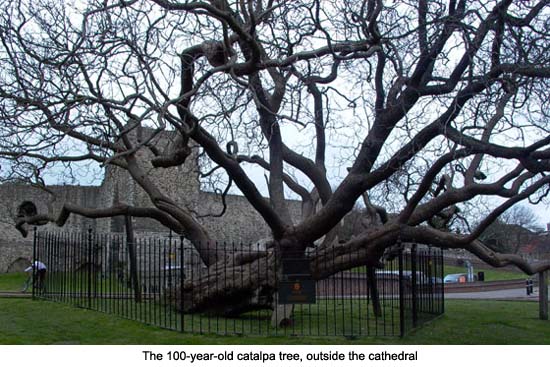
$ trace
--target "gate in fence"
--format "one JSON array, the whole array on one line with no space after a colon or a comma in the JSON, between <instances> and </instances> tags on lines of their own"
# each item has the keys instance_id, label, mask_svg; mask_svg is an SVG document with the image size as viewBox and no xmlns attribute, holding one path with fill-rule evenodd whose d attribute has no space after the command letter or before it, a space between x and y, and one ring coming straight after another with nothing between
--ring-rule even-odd
<instances>
[{"instance_id":1,"label":"gate in fence","mask_svg":"<svg viewBox=\"0 0 550 367\"><path fill-rule=\"evenodd\" d=\"M194 247L183 238L170 236L154 238L139 238L128 244L124 235L115 234L35 232L34 245L34 258L46 264L48 271L44 289L33 289L33 297L72 304L76 306L108 313L169 329L193 333L214 333L228 335L399 336L444 312L443 285L443 256L441 250L414 245L404 246L390 259L385 260L383 269L369 269L365 266L356 267L317 281L310 279L305 292L301 288L304 283L295 281L279 271L281 267L273 253L254 245L216 243L209 249L219 262L206 268ZM273 322L280 307L272 306L277 302L282 304L279 288L290 281L290 292L304 292L284 303L291 314L284 327L274 327ZM331 267L330 260L322 266Z\"/></svg>"}]
</instances>

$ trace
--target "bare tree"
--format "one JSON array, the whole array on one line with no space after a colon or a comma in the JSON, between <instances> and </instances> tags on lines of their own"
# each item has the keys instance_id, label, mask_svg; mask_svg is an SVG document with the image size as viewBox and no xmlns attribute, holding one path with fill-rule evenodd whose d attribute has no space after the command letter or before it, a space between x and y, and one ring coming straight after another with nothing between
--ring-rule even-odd
<instances>
[{"instance_id":1,"label":"bare tree","mask_svg":"<svg viewBox=\"0 0 550 367\"><path fill-rule=\"evenodd\" d=\"M227 279L227 304L232 296L271 286L269 278L247 277L248 272L268 274L260 267L290 253L305 253L308 247L317 246L311 256L311 273L318 279L361 264L377 266L381 257L398 239L446 248L464 248L495 267L514 264L529 274L550 268L550 262L528 263L517 255L496 253L479 241L478 236L506 210L522 200L542 201L550 189L549 83L550 79L550 1L473 1L291 0L187 1L165 0L91 0L72 7L61 1L3 1L0 16L0 102L2 175L42 185L45 170L56 162L70 167L76 162L94 161L124 169L150 198L150 207L134 207L123 203L109 208L92 209L66 203L60 213L20 217L18 226L51 222L63 225L71 214L95 218L123 215L153 218L192 240L211 275L185 288L203 287L197 304L206 307L209 297L220 296L217 278L231 273L248 280L238 285ZM218 259L209 249L211 237L192 212L160 190L148 167L175 167L183 164L192 152L197 145L210 172L204 172L206 179L217 174L230 186L238 188L271 229L272 239L260 262L257 258ZM504 199L468 234L457 234L446 230L465 203L480 196ZM369 212L380 216L366 224L361 233L344 242L335 241L334 230L364 194ZM246 164L263 168L268 179L269 198L265 199L245 168ZM302 217L293 220L288 209L284 188L297 194L302 200ZM348 168L337 182L330 180L335 166ZM159 146L160 138L168 130L173 138L169 147Z\"/></svg>"},{"instance_id":2,"label":"bare tree","mask_svg":"<svg viewBox=\"0 0 550 367\"><path fill-rule=\"evenodd\" d=\"M525 206L518 205L511 208L505 212L496 220L481 234L480 239L490 247L500 252L508 252L517 254L522 246L526 244L531 240L536 237L544 230L538 223L538 218L532 210Z\"/></svg>"}]
</instances>

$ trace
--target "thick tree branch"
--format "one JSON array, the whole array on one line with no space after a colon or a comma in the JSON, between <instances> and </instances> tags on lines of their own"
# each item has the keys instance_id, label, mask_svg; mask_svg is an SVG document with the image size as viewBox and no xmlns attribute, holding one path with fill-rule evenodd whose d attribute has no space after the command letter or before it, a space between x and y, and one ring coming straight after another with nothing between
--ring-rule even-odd
<instances>
[{"instance_id":1,"label":"thick tree branch","mask_svg":"<svg viewBox=\"0 0 550 367\"><path fill-rule=\"evenodd\" d=\"M53 223L60 227L64 226L71 214L76 214L92 219L107 218L115 216L129 216L155 219L160 223L164 225L178 233L185 233L184 229L179 222L165 212L156 208L135 207L124 204L120 204L106 208L88 208L69 203L65 203L59 213L57 217L46 214L39 214L28 217L21 217L16 220L16 227L25 238L28 232L24 224L41 226L49 223Z\"/></svg>"},{"instance_id":2,"label":"thick tree branch","mask_svg":"<svg viewBox=\"0 0 550 367\"><path fill-rule=\"evenodd\" d=\"M466 241L462 236L438 230L428 227L406 227L402 229L401 236L402 240L407 241L423 243L447 249L456 249L461 248L467 250L475 255L488 264L497 267L502 267L512 265L516 266L527 274L531 275L546 270L550 269L550 261L542 261L534 263L529 262L518 255L497 253L486 246L479 240L475 240L471 242Z\"/></svg>"}]
</instances>

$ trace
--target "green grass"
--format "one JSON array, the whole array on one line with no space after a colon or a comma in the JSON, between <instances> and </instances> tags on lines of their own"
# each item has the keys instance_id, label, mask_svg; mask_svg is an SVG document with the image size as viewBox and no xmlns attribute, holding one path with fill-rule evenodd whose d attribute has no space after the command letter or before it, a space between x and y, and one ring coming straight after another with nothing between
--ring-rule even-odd
<instances>
[{"instance_id":1,"label":"green grass","mask_svg":"<svg viewBox=\"0 0 550 367\"><path fill-rule=\"evenodd\" d=\"M371 303L365 298L353 298L341 300L325 299L318 299L316 303L311 305L296 305L294 309L292 326L285 329L278 329L271 327L271 310L257 310L242 314L238 317L221 317L205 314L184 314L183 322L185 331L191 333L204 333L211 332L219 334L264 335L294 334L303 335L399 335L399 304L397 299L382 301L383 314L378 318L374 316ZM47 299L58 301L80 308L86 308L170 329L180 330L182 321L180 313L175 310L168 299L164 299L163 295L157 295L154 299L149 298L140 303L136 303L133 299L127 298L120 299L93 297L89 300L84 293L83 298L63 296L56 300L56 295L49 293Z\"/></svg>"},{"instance_id":2,"label":"green grass","mask_svg":"<svg viewBox=\"0 0 550 367\"><path fill-rule=\"evenodd\" d=\"M550 322L537 320L538 308L537 303L529 302L478 301L447 301L445 315L412 332L404 338L390 337L367 337L350 340L340 337L245 337L183 334L146 325L99 312L80 309L68 305L45 301L34 301L27 299L2 299L0 303L0 324L2 328L0 335L0 344L346 344L350 343L361 344L550 344Z\"/></svg>"},{"instance_id":3,"label":"green grass","mask_svg":"<svg viewBox=\"0 0 550 367\"><path fill-rule=\"evenodd\" d=\"M71 279L65 278L68 275L61 273L49 273L47 276L47 283L51 284L56 283L64 283L64 291L70 291L77 292L81 290L86 291L88 286L88 272L80 271L71 275ZM0 291L20 291L28 276L27 273L20 272L18 273L9 273L0 275ZM119 282L115 277L105 279L97 277L96 279L92 279L92 288L106 292L127 289L127 287L123 282Z\"/></svg>"},{"instance_id":4,"label":"green grass","mask_svg":"<svg viewBox=\"0 0 550 367\"><path fill-rule=\"evenodd\" d=\"M477 274L478 271L483 271L485 274L485 281L509 280L524 279L529 277L521 271L506 270L496 269L486 269L474 268L474 274ZM444 265L444 275L460 273L467 273L466 267L460 266ZM366 273L366 267L362 266L350 270L355 273ZM395 269L397 269L397 265L395 265Z\"/></svg>"},{"instance_id":5,"label":"green grass","mask_svg":"<svg viewBox=\"0 0 550 367\"><path fill-rule=\"evenodd\" d=\"M395 335L399 333L399 304L397 299L387 300L383 306L383 317L376 318L373 313L372 305L367 298L350 298L341 300L319 299L315 305L295 306L294 322L291 328L282 331L271 327L271 312L267 310L252 311L237 318L224 318L202 314L185 314L183 321L184 329L188 332L204 332L211 331L226 334L265 335L291 334L310 335L342 335L355 334ZM64 273L52 273L47 276L45 298L69 304L76 307L92 309L171 329L181 329L182 317L174 308L165 294L146 294L142 303L136 303L132 298L132 291L123 284L114 279L89 278L84 274L75 274L69 278ZM20 285L26 280L24 276L0 275L0 289L7 289L9 284L15 290L20 290Z\"/></svg>"},{"instance_id":6,"label":"green grass","mask_svg":"<svg viewBox=\"0 0 550 367\"><path fill-rule=\"evenodd\" d=\"M511 271L496 269L486 269L474 268L474 274L477 274L477 272L482 271L485 273L485 281L508 280L524 279L529 277L529 276L519 271ZM445 265L444 268L444 274L467 273L466 267Z\"/></svg>"},{"instance_id":7,"label":"green grass","mask_svg":"<svg viewBox=\"0 0 550 367\"><path fill-rule=\"evenodd\" d=\"M8 274L2 274L0 277L0 291L20 291L27 278L27 273L10 273Z\"/></svg>"},{"instance_id":8,"label":"green grass","mask_svg":"<svg viewBox=\"0 0 550 367\"><path fill-rule=\"evenodd\" d=\"M366 301L360 300L351 304L349 300L339 301L322 300L307 313L298 306L295 311L295 328L285 330L287 336L264 337L200 335L170 331L100 312L81 309L75 299L73 305L25 299L0 299L0 344L187 344L345 344L349 343L368 344L550 344L550 322L538 320L538 304L530 302L472 301L446 300L446 314L418 329L402 339L397 337L361 337L355 340L349 340L342 337L294 337L289 334L300 334L312 328L314 334L318 331L331 333L341 329L342 323L353 324L355 332L361 327L361 333L374 333L375 328L381 328L384 324L374 319L370 305L364 303L361 309L357 306ZM238 319L221 319L219 326L216 319L206 315L194 316L186 315L185 324L196 331L203 330L237 331L245 335L267 330L269 326L269 313L262 311L260 321L253 312ZM0 290L18 291L26 278L26 273L0 275ZM151 303L151 307L141 314L145 320L159 310L167 311L172 316L163 324L177 327L181 319L166 306ZM136 313L132 301L120 301L114 305L112 301L96 300L96 308L111 312L116 308ZM398 308L389 306L385 310L384 318L395 317L398 324ZM317 325L315 313L328 318L329 330L325 324ZM346 313L346 320L339 319L343 309ZM370 322L365 323L368 314Z\"/></svg>"},{"instance_id":9,"label":"green grass","mask_svg":"<svg viewBox=\"0 0 550 367\"><path fill-rule=\"evenodd\" d=\"M550 321L543 321L538 319L538 302L507 301L463 300L447 300L446 305L446 314L441 318L429 323L422 328L417 330L406 338L406 342L413 342L417 337L419 344L550 344Z\"/></svg>"}]
</instances>

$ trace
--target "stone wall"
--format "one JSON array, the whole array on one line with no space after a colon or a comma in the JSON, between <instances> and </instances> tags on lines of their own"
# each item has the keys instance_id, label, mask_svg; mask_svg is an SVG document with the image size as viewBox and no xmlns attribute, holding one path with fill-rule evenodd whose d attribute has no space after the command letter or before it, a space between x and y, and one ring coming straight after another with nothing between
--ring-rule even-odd
<instances>
[{"instance_id":1,"label":"stone wall","mask_svg":"<svg viewBox=\"0 0 550 367\"><path fill-rule=\"evenodd\" d=\"M198 205L199 186L197 160L199 151L195 148L182 166L167 168L154 168L151 163L152 153L147 149L140 149L136 155L140 168L162 193L179 204L194 208ZM153 205L147 193L134 181L126 170L112 166L109 166L106 170L105 176L99 190L98 207L108 207L118 203L125 203L129 205L140 207L152 207ZM98 230L105 233L112 232L124 232L124 220L121 216L113 218L98 220ZM157 221L144 218L134 218L133 221L135 229L147 232L159 231L162 227ZM171 132L164 132L155 138L155 144L161 151L170 144L174 136ZM136 138L133 132L130 137Z\"/></svg>"},{"instance_id":2,"label":"stone wall","mask_svg":"<svg viewBox=\"0 0 550 367\"><path fill-rule=\"evenodd\" d=\"M200 219L201 223L205 226L210 234L212 239L221 242L252 243L264 238L270 237L270 230L260 215L251 205L245 197L236 195L227 195L226 200L227 207L224 215L220 217L210 216ZM199 196L200 200L200 214L220 214L223 208L221 197L213 193L205 192L201 191ZM288 202L289 210L295 222L299 221L301 213L301 202L289 200Z\"/></svg>"},{"instance_id":3,"label":"stone wall","mask_svg":"<svg viewBox=\"0 0 550 367\"><path fill-rule=\"evenodd\" d=\"M20 232L15 229L15 218L17 214L19 205L24 201L30 201L36 206L38 213L47 213L57 216L64 202L71 202L86 207L96 207L99 191L99 187L73 186L53 186L47 187L54 195L44 190L27 185L6 184L0 186L0 273L6 272L12 263L19 258L28 258L32 256L32 228L27 238L23 238ZM96 221L80 216L71 216L63 228L50 224L40 228L41 230L50 231L81 231L89 228L96 229Z\"/></svg>"},{"instance_id":4,"label":"stone wall","mask_svg":"<svg viewBox=\"0 0 550 367\"><path fill-rule=\"evenodd\" d=\"M14 265L18 263L22 259L28 260L32 255L33 248L32 241L22 241L17 243L0 241L0 273L4 273L8 271L13 270L20 271L20 268L14 270Z\"/></svg>"},{"instance_id":5,"label":"stone wall","mask_svg":"<svg viewBox=\"0 0 550 367\"><path fill-rule=\"evenodd\" d=\"M15 220L20 204L24 201L30 201L36 205L38 213L49 213L54 216L58 215L63 203L68 202L89 208L106 208L121 202L140 207L153 207L148 195L130 176L127 171L110 165L105 171L105 176L100 186L49 186L48 188L56 197L44 190L23 184L10 184L0 185L0 273L5 272L11 263L19 257L30 257L32 253L32 239L23 239L21 235L15 228ZM141 149L137 154L142 169L150 180L167 196L180 205L188 208L198 214L200 222L206 227L212 239L221 243L252 243L264 238L270 237L270 230L261 217L243 196L226 195L227 209L223 216L215 216L221 212L223 206L219 195L201 191L198 176L198 149L193 149L193 153L188 157L184 165L173 168L153 168L150 162L151 152L147 149ZM72 214L67 223L62 229L51 224L41 227L40 231L65 231L80 232L92 228L97 234L124 232L124 220L123 216L93 220ZM133 218L134 229L137 233L167 233L169 230L155 220L144 218ZM170 143L174 135L169 131L158 136L155 144L161 150ZM295 223L300 219L301 204L297 201L288 201L289 209Z\"/></svg>"}]
</instances>

